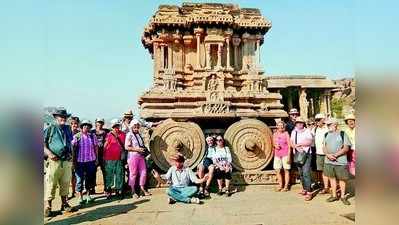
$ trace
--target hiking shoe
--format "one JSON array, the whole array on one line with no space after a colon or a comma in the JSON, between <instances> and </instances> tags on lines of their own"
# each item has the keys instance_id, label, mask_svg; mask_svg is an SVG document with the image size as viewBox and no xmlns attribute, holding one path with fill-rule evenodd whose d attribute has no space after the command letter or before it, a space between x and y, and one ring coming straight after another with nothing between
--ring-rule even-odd
<instances>
[{"instance_id":1,"label":"hiking shoe","mask_svg":"<svg viewBox=\"0 0 399 225\"><path fill-rule=\"evenodd\" d=\"M193 197L190 199L190 203L195 204L201 204L201 202L199 198Z\"/></svg>"},{"instance_id":2,"label":"hiking shoe","mask_svg":"<svg viewBox=\"0 0 399 225\"><path fill-rule=\"evenodd\" d=\"M175 204L176 202L174 199L170 198L168 198L168 204Z\"/></svg>"},{"instance_id":3,"label":"hiking shoe","mask_svg":"<svg viewBox=\"0 0 399 225\"><path fill-rule=\"evenodd\" d=\"M50 207L46 207L44 214L45 217L51 217L53 213L52 212L51 208Z\"/></svg>"},{"instance_id":4,"label":"hiking shoe","mask_svg":"<svg viewBox=\"0 0 399 225\"><path fill-rule=\"evenodd\" d=\"M341 197L341 201L342 201L344 205L351 205L351 204L347 199L346 197L342 198Z\"/></svg>"},{"instance_id":5,"label":"hiking shoe","mask_svg":"<svg viewBox=\"0 0 399 225\"><path fill-rule=\"evenodd\" d=\"M220 190L216 193L220 196L223 195L223 191L221 190Z\"/></svg>"},{"instance_id":6,"label":"hiking shoe","mask_svg":"<svg viewBox=\"0 0 399 225\"><path fill-rule=\"evenodd\" d=\"M67 203L63 203L65 204L62 204L61 209L61 211L70 212L72 212L73 208Z\"/></svg>"},{"instance_id":7,"label":"hiking shoe","mask_svg":"<svg viewBox=\"0 0 399 225\"><path fill-rule=\"evenodd\" d=\"M327 199L325 200L328 202L332 202L340 200L338 198L338 197L331 196Z\"/></svg>"}]
</instances>

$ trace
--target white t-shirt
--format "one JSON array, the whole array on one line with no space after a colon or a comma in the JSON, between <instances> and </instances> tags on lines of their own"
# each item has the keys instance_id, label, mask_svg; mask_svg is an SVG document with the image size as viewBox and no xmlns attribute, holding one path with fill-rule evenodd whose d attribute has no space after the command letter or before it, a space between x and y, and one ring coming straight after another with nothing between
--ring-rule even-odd
<instances>
[{"instance_id":1,"label":"white t-shirt","mask_svg":"<svg viewBox=\"0 0 399 225\"><path fill-rule=\"evenodd\" d=\"M315 140L316 154L321 155L325 155L323 151L323 144L325 137L325 133L329 132L328 131L328 128L325 126L321 128L320 127L316 127L315 130Z\"/></svg>"}]
</instances>

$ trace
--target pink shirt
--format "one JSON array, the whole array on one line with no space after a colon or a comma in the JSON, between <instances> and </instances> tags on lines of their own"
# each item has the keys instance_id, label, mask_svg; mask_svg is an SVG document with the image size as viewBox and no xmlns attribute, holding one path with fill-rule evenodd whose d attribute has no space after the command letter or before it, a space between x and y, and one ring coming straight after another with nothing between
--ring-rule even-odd
<instances>
[{"instance_id":1,"label":"pink shirt","mask_svg":"<svg viewBox=\"0 0 399 225\"><path fill-rule=\"evenodd\" d=\"M122 147L119 143L119 142L114 135L110 132L107 135L105 140L107 144L105 148L104 149L104 160L120 160L121 158L121 151L125 141L125 133L121 131L119 131L117 136L119 139L122 145Z\"/></svg>"},{"instance_id":2,"label":"pink shirt","mask_svg":"<svg viewBox=\"0 0 399 225\"><path fill-rule=\"evenodd\" d=\"M279 144L280 145L280 149L274 148L275 154L275 156L281 158L287 156L288 156L289 150L289 146L288 139L289 141L289 136L288 132L284 131L286 132L281 133L277 131L273 135L273 140L275 144Z\"/></svg>"},{"instance_id":3,"label":"pink shirt","mask_svg":"<svg viewBox=\"0 0 399 225\"><path fill-rule=\"evenodd\" d=\"M305 128L300 130L299 130L296 128L292 131L291 136L291 142L294 144L302 144L303 146L296 149L293 149L301 152L303 151L308 152L309 152L313 139L313 135L312 135L310 130Z\"/></svg>"}]
</instances>

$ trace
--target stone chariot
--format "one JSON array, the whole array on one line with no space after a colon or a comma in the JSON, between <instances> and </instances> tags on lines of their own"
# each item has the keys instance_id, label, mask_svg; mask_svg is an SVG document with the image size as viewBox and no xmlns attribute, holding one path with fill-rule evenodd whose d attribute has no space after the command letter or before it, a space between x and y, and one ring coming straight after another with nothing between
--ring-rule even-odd
<instances>
[{"instance_id":1,"label":"stone chariot","mask_svg":"<svg viewBox=\"0 0 399 225\"><path fill-rule=\"evenodd\" d=\"M232 152L234 169L240 173L261 171L269 164L273 157L271 141L272 133L270 126L274 126L274 119L288 117L280 101L283 97L278 93L269 92L266 79L260 64L260 50L266 33L271 27L271 23L261 15L259 9L243 8L230 4L213 4L183 3L183 6L161 5L144 30L142 42L153 58L153 86L139 98L140 116L149 121L166 120L162 124L155 128L150 137L150 147L153 153L153 159L160 169L167 170L171 163L169 157L177 152L181 152L187 158L186 165L195 168L204 156L206 147L205 136L217 134L223 135Z\"/></svg>"}]
</instances>

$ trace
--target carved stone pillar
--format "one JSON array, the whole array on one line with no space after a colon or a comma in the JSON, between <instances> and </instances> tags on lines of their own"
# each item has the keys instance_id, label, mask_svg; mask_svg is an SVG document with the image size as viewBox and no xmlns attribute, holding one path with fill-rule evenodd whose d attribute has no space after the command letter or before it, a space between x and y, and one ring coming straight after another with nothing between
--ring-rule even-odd
<instances>
[{"instance_id":1,"label":"carved stone pillar","mask_svg":"<svg viewBox=\"0 0 399 225\"><path fill-rule=\"evenodd\" d=\"M226 57L226 66L227 70L232 70L233 68L231 67L230 60L230 36L226 37L226 54L227 52Z\"/></svg>"},{"instance_id":2,"label":"carved stone pillar","mask_svg":"<svg viewBox=\"0 0 399 225\"><path fill-rule=\"evenodd\" d=\"M201 57L200 52L200 39L202 32L203 34L203 29L198 27L198 28L193 29L196 36L197 47L196 64L196 68L201 68L200 55Z\"/></svg>"},{"instance_id":3,"label":"carved stone pillar","mask_svg":"<svg viewBox=\"0 0 399 225\"><path fill-rule=\"evenodd\" d=\"M248 68L248 57L249 53L248 38L251 36L247 33L244 33L242 36L243 45L242 46L242 70L246 71Z\"/></svg>"},{"instance_id":4,"label":"carved stone pillar","mask_svg":"<svg viewBox=\"0 0 399 225\"><path fill-rule=\"evenodd\" d=\"M161 55L160 59L161 63L160 69L164 70L165 68L165 44L163 43L160 44L161 48Z\"/></svg>"},{"instance_id":5,"label":"carved stone pillar","mask_svg":"<svg viewBox=\"0 0 399 225\"><path fill-rule=\"evenodd\" d=\"M308 108L309 102L308 104L306 90L305 88L301 88L300 90L299 101L300 114L301 118L306 119L304 120L308 119Z\"/></svg>"},{"instance_id":6,"label":"carved stone pillar","mask_svg":"<svg viewBox=\"0 0 399 225\"><path fill-rule=\"evenodd\" d=\"M206 54L206 69L211 69L211 47L209 43L207 43L205 44Z\"/></svg>"},{"instance_id":7,"label":"carved stone pillar","mask_svg":"<svg viewBox=\"0 0 399 225\"><path fill-rule=\"evenodd\" d=\"M324 113L326 115L328 114L327 101L327 95L328 97L326 90L325 92L321 94L320 99L320 113Z\"/></svg>"},{"instance_id":8,"label":"carved stone pillar","mask_svg":"<svg viewBox=\"0 0 399 225\"><path fill-rule=\"evenodd\" d=\"M261 64L260 63L260 39L257 39L256 42L256 67L259 68Z\"/></svg>"},{"instance_id":9,"label":"carved stone pillar","mask_svg":"<svg viewBox=\"0 0 399 225\"><path fill-rule=\"evenodd\" d=\"M221 60L222 62L222 45L223 45L222 43L218 43L218 48L217 55L218 59L217 57L217 63L216 67L217 69L221 69L222 67Z\"/></svg>"},{"instance_id":10,"label":"carved stone pillar","mask_svg":"<svg viewBox=\"0 0 399 225\"><path fill-rule=\"evenodd\" d=\"M169 42L168 45L168 64L167 68L170 69L172 69L173 64L172 63L172 59L173 55L172 54L173 50L172 47L172 43Z\"/></svg>"},{"instance_id":11,"label":"carved stone pillar","mask_svg":"<svg viewBox=\"0 0 399 225\"><path fill-rule=\"evenodd\" d=\"M234 36L232 40L232 43L234 47L234 66L236 69L237 71L239 68L239 56L238 47L240 44L241 40L238 36Z\"/></svg>"},{"instance_id":12,"label":"carved stone pillar","mask_svg":"<svg viewBox=\"0 0 399 225\"><path fill-rule=\"evenodd\" d=\"M160 64L159 62L160 58L159 53L159 43L157 42L153 42L153 51L154 67L154 76L156 76L157 75L160 68Z\"/></svg>"}]
</instances>

